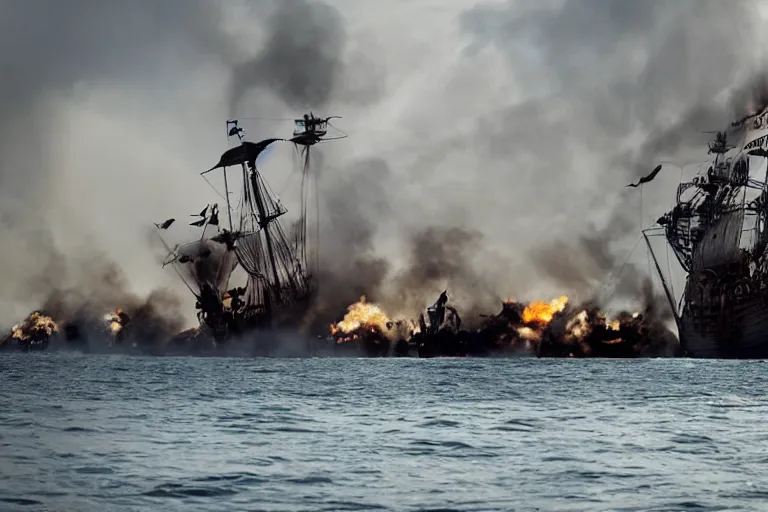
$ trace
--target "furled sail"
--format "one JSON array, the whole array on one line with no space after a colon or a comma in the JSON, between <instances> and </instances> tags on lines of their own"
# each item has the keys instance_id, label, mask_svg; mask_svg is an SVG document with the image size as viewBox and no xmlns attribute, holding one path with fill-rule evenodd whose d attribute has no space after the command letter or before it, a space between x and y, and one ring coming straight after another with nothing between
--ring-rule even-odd
<instances>
[{"instance_id":1,"label":"furled sail","mask_svg":"<svg viewBox=\"0 0 768 512\"><path fill-rule=\"evenodd\" d=\"M255 278L263 278L264 276L259 264L264 261L261 257L262 253L261 242L261 238L259 232L255 232L241 237L235 250L236 256L238 261L244 270L251 276Z\"/></svg>"}]
</instances>

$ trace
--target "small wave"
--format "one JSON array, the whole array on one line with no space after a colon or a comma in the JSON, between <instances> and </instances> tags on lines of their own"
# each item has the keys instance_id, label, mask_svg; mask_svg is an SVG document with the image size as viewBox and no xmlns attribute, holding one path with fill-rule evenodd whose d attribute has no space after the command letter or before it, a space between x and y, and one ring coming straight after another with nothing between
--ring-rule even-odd
<instances>
[{"instance_id":1,"label":"small wave","mask_svg":"<svg viewBox=\"0 0 768 512\"><path fill-rule=\"evenodd\" d=\"M18 505L25 506L42 505L44 504L36 500L21 498L6 498L0 497L0 502L3 502Z\"/></svg>"},{"instance_id":2,"label":"small wave","mask_svg":"<svg viewBox=\"0 0 768 512\"><path fill-rule=\"evenodd\" d=\"M539 426L535 420L534 421L514 419L504 421L504 424L491 427L491 430L494 430L510 432L528 432L539 429Z\"/></svg>"},{"instance_id":3,"label":"small wave","mask_svg":"<svg viewBox=\"0 0 768 512\"><path fill-rule=\"evenodd\" d=\"M245 472L241 473L236 473L208 476L195 479L192 481L199 483L210 483L225 482L236 483L240 485L251 485L264 483L266 480L252 473Z\"/></svg>"},{"instance_id":4,"label":"small wave","mask_svg":"<svg viewBox=\"0 0 768 512\"><path fill-rule=\"evenodd\" d=\"M460 423L455 421L447 420L435 419L416 426L425 428L434 427L456 427L460 425Z\"/></svg>"},{"instance_id":5,"label":"small wave","mask_svg":"<svg viewBox=\"0 0 768 512\"><path fill-rule=\"evenodd\" d=\"M169 483L158 486L151 490L142 494L149 497L175 498L198 497L218 497L234 495L237 492L229 488L219 487L198 487L188 486L184 484L175 484Z\"/></svg>"},{"instance_id":6,"label":"small wave","mask_svg":"<svg viewBox=\"0 0 768 512\"><path fill-rule=\"evenodd\" d=\"M309 485L324 484L331 484L334 482L331 478L324 476L306 476L308 477L289 478L284 481L297 484Z\"/></svg>"},{"instance_id":7,"label":"small wave","mask_svg":"<svg viewBox=\"0 0 768 512\"><path fill-rule=\"evenodd\" d=\"M674 436L670 439L673 443L684 444L705 444L712 443L713 439L707 436L703 435L692 434L686 433L681 433Z\"/></svg>"},{"instance_id":8,"label":"small wave","mask_svg":"<svg viewBox=\"0 0 768 512\"><path fill-rule=\"evenodd\" d=\"M85 466L79 467L74 469L75 472L80 474L97 475L113 474L115 472L110 468L106 467L92 466Z\"/></svg>"},{"instance_id":9,"label":"small wave","mask_svg":"<svg viewBox=\"0 0 768 512\"><path fill-rule=\"evenodd\" d=\"M99 429L84 427L74 426L72 427L67 427L61 430L67 433L97 433L101 431Z\"/></svg>"},{"instance_id":10,"label":"small wave","mask_svg":"<svg viewBox=\"0 0 768 512\"><path fill-rule=\"evenodd\" d=\"M271 429L272 432L295 433L322 433L325 431L319 430L315 430L297 427L279 426Z\"/></svg>"},{"instance_id":11,"label":"small wave","mask_svg":"<svg viewBox=\"0 0 768 512\"><path fill-rule=\"evenodd\" d=\"M421 440L417 441L410 442L411 445L420 446L438 447L454 449L475 449L470 445L462 442L456 441L440 441Z\"/></svg>"},{"instance_id":12,"label":"small wave","mask_svg":"<svg viewBox=\"0 0 768 512\"><path fill-rule=\"evenodd\" d=\"M705 511L723 510L723 507L714 507L691 501L683 501L685 502L672 503L662 507L650 509L654 512L668 512L684 510Z\"/></svg>"},{"instance_id":13,"label":"small wave","mask_svg":"<svg viewBox=\"0 0 768 512\"><path fill-rule=\"evenodd\" d=\"M351 511L368 510L386 510L389 508L384 506L375 504L343 501L329 501L323 504L330 506L323 510L336 511L347 510Z\"/></svg>"}]
</instances>

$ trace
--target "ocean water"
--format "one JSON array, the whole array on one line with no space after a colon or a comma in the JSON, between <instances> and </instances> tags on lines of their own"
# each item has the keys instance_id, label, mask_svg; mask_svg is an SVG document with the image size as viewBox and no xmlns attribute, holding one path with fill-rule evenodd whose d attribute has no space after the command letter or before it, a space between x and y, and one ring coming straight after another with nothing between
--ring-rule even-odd
<instances>
[{"instance_id":1,"label":"ocean water","mask_svg":"<svg viewBox=\"0 0 768 512\"><path fill-rule=\"evenodd\" d=\"M0 355L0 510L62 511L429 510L765 510L768 503L768 400L766 396L766 364L759 362L710 362L678 359L627 361L506 359L276 359L154 358L52 354Z\"/></svg>"}]
</instances>

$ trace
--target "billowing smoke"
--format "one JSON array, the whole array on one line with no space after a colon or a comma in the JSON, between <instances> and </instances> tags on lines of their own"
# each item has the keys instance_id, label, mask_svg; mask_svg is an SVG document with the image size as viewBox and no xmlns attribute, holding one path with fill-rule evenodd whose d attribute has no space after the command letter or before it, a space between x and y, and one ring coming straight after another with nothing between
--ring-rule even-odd
<instances>
[{"instance_id":1,"label":"billowing smoke","mask_svg":"<svg viewBox=\"0 0 768 512\"><path fill-rule=\"evenodd\" d=\"M522 100L484 117L477 134L485 155L512 176L505 183L519 182L509 193L510 208L537 219L537 226L515 239L534 249L527 264L536 269L537 278L585 293L621 266L639 235L640 224L649 225L670 207L682 164L706 160L707 131L723 129L740 114L758 102L763 67L759 51L759 19L755 2L681 1L623 2L619 0L564 0L520 8L519 3L481 4L462 15L462 25L475 38L471 51L478 55L490 48L502 54L515 69L514 81L524 91ZM623 186L650 172L660 161L680 163L667 164L658 179L644 188L641 220L640 191ZM642 281L637 275L628 277L635 292ZM497 184L501 169L485 180Z\"/></svg>"},{"instance_id":2,"label":"billowing smoke","mask_svg":"<svg viewBox=\"0 0 768 512\"><path fill-rule=\"evenodd\" d=\"M267 32L264 46L257 56L237 65L233 71L230 109L235 112L247 91L257 87L270 88L291 107L302 109L308 106L324 108L332 97L343 68L342 54L346 35L342 16L336 8L323 3L311 3L305 0L282 0L273 4L273 11L268 14L263 24Z\"/></svg>"},{"instance_id":3,"label":"billowing smoke","mask_svg":"<svg viewBox=\"0 0 768 512\"><path fill-rule=\"evenodd\" d=\"M164 289L156 289L144 298L132 293L129 279L114 263L98 254L77 258L65 258L53 251L52 264L31 283L31 289L41 293L39 309L66 329L62 335L69 346L92 351L118 350L120 347L109 347L116 342L108 336L109 321L106 317L119 309L128 315L129 321L119 339L119 344L129 350L134 344L148 351L160 350L183 327L184 317L178 296Z\"/></svg>"},{"instance_id":4,"label":"billowing smoke","mask_svg":"<svg viewBox=\"0 0 768 512\"><path fill-rule=\"evenodd\" d=\"M474 279L482 290L478 303L512 294L553 296L562 285L586 295L628 255L640 226L639 190L623 187L662 160L704 160L705 131L719 129L765 97L746 95L762 71L756 2L704 0L626 2L622 0L552 0L523 5L519 2L446 3L440 10L413 1L393 4L394 17L347 2L279 1L256 5L186 1L2 1L0 62L7 78L0 87L0 236L7 240L1 261L0 283L7 297L0 320L11 321L48 296L45 281L30 282L30 278L100 251L131 277L132 286L147 294L159 283L168 284L146 247L143 225L197 211L213 199L197 175L224 147L220 120L244 112L284 117L309 108L343 116L350 139L326 147L320 187L324 198L322 308L342 308L365 292L384 300L402 293L414 306L446 288L458 298ZM680 173L666 165L659 178L643 190L642 223L648 224L667 208ZM642 292L644 271L630 264L635 275L622 293Z\"/></svg>"},{"instance_id":5,"label":"billowing smoke","mask_svg":"<svg viewBox=\"0 0 768 512\"><path fill-rule=\"evenodd\" d=\"M53 290L39 276L49 274L49 265L76 265L98 254L131 276L132 286L149 294L157 282L172 284L185 298L185 306L191 313L193 302L182 286L156 265L157 257L146 244L145 226L166 218L196 211L210 200L211 192L196 175L221 149L221 126L233 107L284 111L284 104L301 109L325 104L336 91L339 74L344 70L354 77L354 49L347 48L344 21L334 6L297 0L263 5L230 5L193 0L161 2L119 0L106 4L89 0L76 0L65 5L49 0L24 2L0 2L0 62L7 75L0 88L0 236L7 241L0 263L0 281L7 298L0 311L0 324L14 321ZM252 103L255 98L243 98L252 88L267 92ZM368 91L365 79L357 81L361 98ZM252 41L265 33L267 42ZM81 293L92 296L91 287Z\"/></svg>"},{"instance_id":6,"label":"billowing smoke","mask_svg":"<svg viewBox=\"0 0 768 512\"><path fill-rule=\"evenodd\" d=\"M323 329L327 328L327 318L333 318L363 295L367 295L373 300L379 299L378 291L390 271L390 263L375 252L374 237L377 226L377 220L392 214L386 199L388 194L384 184L388 181L391 172L384 160L372 159L358 162L346 169L324 193L326 199L325 214L327 219L321 246L320 294L314 312L317 322L313 325Z\"/></svg>"},{"instance_id":7,"label":"billowing smoke","mask_svg":"<svg viewBox=\"0 0 768 512\"><path fill-rule=\"evenodd\" d=\"M477 256L486 251L482 232L456 227L431 226L412 234L408 242L408 256L402 268L393 276L386 289L386 298L383 302L389 311L398 312L413 317L424 310L425 306L434 302L441 292L448 291L452 303L461 309L467 318L478 318L478 313L495 310L502 301L491 278L492 273L477 262Z\"/></svg>"}]
</instances>

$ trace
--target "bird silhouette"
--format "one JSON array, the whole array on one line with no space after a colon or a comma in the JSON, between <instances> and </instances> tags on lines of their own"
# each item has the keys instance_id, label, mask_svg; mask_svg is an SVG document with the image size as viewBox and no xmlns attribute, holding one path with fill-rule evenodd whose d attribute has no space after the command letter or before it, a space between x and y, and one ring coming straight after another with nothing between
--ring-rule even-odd
<instances>
[{"instance_id":1,"label":"bird silhouette","mask_svg":"<svg viewBox=\"0 0 768 512\"><path fill-rule=\"evenodd\" d=\"M155 224L158 229L162 229L163 230L168 229L169 226L173 224L175 220L174 218L170 218L160 224Z\"/></svg>"},{"instance_id":2,"label":"bird silhouette","mask_svg":"<svg viewBox=\"0 0 768 512\"><path fill-rule=\"evenodd\" d=\"M645 183L652 181L661 170L663 165L659 165L649 174L639 179L638 183L632 183L626 186L635 188Z\"/></svg>"},{"instance_id":3,"label":"bird silhouette","mask_svg":"<svg viewBox=\"0 0 768 512\"><path fill-rule=\"evenodd\" d=\"M199 214L194 214L190 216L192 216L205 217L210 206L211 205L207 205Z\"/></svg>"}]
</instances>

